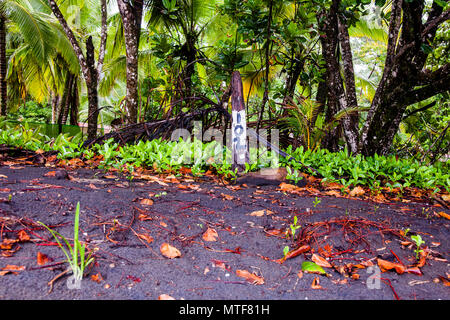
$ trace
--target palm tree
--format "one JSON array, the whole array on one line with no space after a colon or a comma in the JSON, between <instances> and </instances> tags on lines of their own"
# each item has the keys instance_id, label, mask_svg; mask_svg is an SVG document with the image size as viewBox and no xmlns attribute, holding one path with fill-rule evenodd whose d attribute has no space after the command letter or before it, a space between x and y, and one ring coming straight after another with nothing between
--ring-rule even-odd
<instances>
[{"instance_id":1,"label":"palm tree","mask_svg":"<svg viewBox=\"0 0 450 320\"><path fill-rule=\"evenodd\" d=\"M69 25L55 0L47 0L54 15L58 20L73 48L81 68L81 72L84 78L87 90L88 102L88 139L94 139L96 136L99 110L98 109L98 87L99 73L95 61L95 53L92 35L85 40L86 51L86 55L84 54L79 42L72 29ZM106 14L106 1L101 1L102 11L102 23L105 24L107 19L103 16ZM103 31L105 27L103 25L102 30L102 36L105 37L107 33ZM101 40L101 48L105 48L103 44L107 40ZM100 57L104 56L100 53Z\"/></svg>"},{"instance_id":2,"label":"palm tree","mask_svg":"<svg viewBox=\"0 0 450 320\"><path fill-rule=\"evenodd\" d=\"M2 2L5 14L6 12L8 17L10 29L8 35L8 47L11 53L9 59L7 77L9 88L8 98L10 107L14 107L28 96L32 96L38 102L48 101L49 92L58 92L62 85L64 76L67 70L74 74L78 72L79 67L72 49L64 34L58 24L53 23L48 14L50 10L47 6L47 12L42 5L41 0L6 0Z\"/></svg>"},{"instance_id":3,"label":"palm tree","mask_svg":"<svg viewBox=\"0 0 450 320\"><path fill-rule=\"evenodd\" d=\"M149 26L155 26L169 33L170 37L177 42L177 50L174 50L174 54L180 61L184 61L184 66L181 75L182 88L177 88L178 94L182 97L191 97L193 86L192 78L195 73L195 67L200 56L199 45L200 39L213 24L216 13L215 6L217 1L187 0L150 0L149 5L150 17Z\"/></svg>"}]
</instances>

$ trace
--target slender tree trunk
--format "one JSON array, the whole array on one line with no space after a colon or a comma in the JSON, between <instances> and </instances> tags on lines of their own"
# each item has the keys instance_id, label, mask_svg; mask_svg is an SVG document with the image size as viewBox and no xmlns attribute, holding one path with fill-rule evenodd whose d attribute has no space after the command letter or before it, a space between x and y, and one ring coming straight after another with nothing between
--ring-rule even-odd
<instances>
[{"instance_id":1,"label":"slender tree trunk","mask_svg":"<svg viewBox=\"0 0 450 320\"><path fill-rule=\"evenodd\" d=\"M185 73L184 78L183 80L186 92L184 94L185 97L191 97L192 95L192 75L193 77L195 71L195 67L196 55L197 51L195 47L195 38L190 35L189 34L186 40L186 65L184 75Z\"/></svg>"},{"instance_id":2,"label":"slender tree trunk","mask_svg":"<svg viewBox=\"0 0 450 320\"><path fill-rule=\"evenodd\" d=\"M1 98L0 105L1 103L0 110L0 116L6 116L7 112L7 99L8 101L7 92L7 88L6 75L7 71L6 50L6 18L2 15L0 15L0 100Z\"/></svg>"},{"instance_id":3,"label":"slender tree trunk","mask_svg":"<svg viewBox=\"0 0 450 320\"><path fill-rule=\"evenodd\" d=\"M89 81L90 86L87 86L88 96L88 139L92 139L95 138L97 130L97 121L99 112L98 107L98 77L97 70L95 66L95 54L93 42L91 37L89 37L86 42L86 62L89 76L86 82L87 85Z\"/></svg>"},{"instance_id":4,"label":"slender tree trunk","mask_svg":"<svg viewBox=\"0 0 450 320\"><path fill-rule=\"evenodd\" d=\"M296 85L304 66L304 61L305 60L301 59L301 54L297 53L293 60L291 68L286 80L285 95L283 102L285 104L291 102L294 97L295 89L296 89Z\"/></svg>"},{"instance_id":5,"label":"slender tree trunk","mask_svg":"<svg viewBox=\"0 0 450 320\"><path fill-rule=\"evenodd\" d=\"M258 132L260 128L261 122L263 119L265 106L268 100L269 81L270 61L269 62L271 43L271 30L272 18L273 4L273 0L270 0L269 5L269 13L267 27L266 43L265 60L265 89L262 101L261 106L260 114L258 120L256 130Z\"/></svg>"},{"instance_id":6,"label":"slender tree trunk","mask_svg":"<svg viewBox=\"0 0 450 320\"><path fill-rule=\"evenodd\" d=\"M63 125L65 125L67 121L71 100L72 88L74 77L74 75L70 73L67 73L66 78L64 90L59 109L58 122L58 124Z\"/></svg>"},{"instance_id":7,"label":"slender tree trunk","mask_svg":"<svg viewBox=\"0 0 450 320\"><path fill-rule=\"evenodd\" d=\"M91 37L89 37L86 43L86 58L73 32L68 25L55 0L48 0L48 1L53 13L59 22L71 44L78 59L88 92L88 110L89 114L88 119L88 139L94 139L97 134L98 112L98 94L97 90L98 80L98 74L95 65L94 50Z\"/></svg>"},{"instance_id":8,"label":"slender tree trunk","mask_svg":"<svg viewBox=\"0 0 450 320\"><path fill-rule=\"evenodd\" d=\"M107 39L107 0L101 0L101 33L100 46L97 66L99 81L99 83L102 77L103 67L106 49Z\"/></svg>"},{"instance_id":9,"label":"slender tree trunk","mask_svg":"<svg viewBox=\"0 0 450 320\"><path fill-rule=\"evenodd\" d=\"M78 116L79 104L78 83L78 77L75 77L72 88L72 95L70 111L70 125L77 126L78 126Z\"/></svg>"},{"instance_id":10,"label":"slender tree trunk","mask_svg":"<svg viewBox=\"0 0 450 320\"><path fill-rule=\"evenodd\" d=\"M51 98L52 116L52 124L53 124L57 123L58 113L58 108L60 101L60 97L57 92L52 91L51 94Z\"/></svg>"},{"instance_id":11,"label":"slender tree trunk","mask_svg":"<svg viewBox=\"0 0 450 320\"><path fill-rule=\"evenodd\" d=\"M346 105L347 108L354 108L358 107L357 96L356 97L355 77L352 53L350 42L350 37L348 31L348 27L345 22L338 18L339 38L342 55L344 74ZM347 124L349 137L347 137L348 144L350 149L353 153L357 153L359 140L359 114L356 112L351 112L353 113L344 120Z\"/></svg>"},{"instance_id":12,"label":"slender tree trunk","mask_svg":"<svg viewBox=\"0 0 450 320\"><path fill-rule=\"evenodd\" d=\"M139 43L140 31L143 9L143 0L134 0L133 2L122 0L117 1L123 24L127 59L126 60L126 76L127 82L126 86L127 90L126 97L126 103L128 122L131 123L137 123L137 118L139 102L138 87L138 63Z\"/></svg>"}]
</instances>

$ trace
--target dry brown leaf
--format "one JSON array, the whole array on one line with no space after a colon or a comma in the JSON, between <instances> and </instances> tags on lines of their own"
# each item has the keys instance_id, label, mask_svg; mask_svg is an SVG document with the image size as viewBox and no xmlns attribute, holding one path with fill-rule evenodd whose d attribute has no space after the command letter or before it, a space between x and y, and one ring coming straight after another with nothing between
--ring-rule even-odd
<instances>
[{"instance_id":1,"label":"dry brown leaf","mask_svg":"<svg viewBox=\"0 0 450 320\"><path fill-rule=\"evenodd\" d=\"M245 270L236 270L236 275L255 285L260 285L264 284L264 278L256 275L255 273L250 273L249 271Z\"/></svg>"},{"instance_id":2,"label":"dry brown leaf","mask_svg":"<svg viewBox=\"0 0 450 320\"><path fill-rule=\"evenodd\" d=\"M312 285L311 283L311 288L314 289L323 289L321 285L320 287L320 281L319 277L315 277L313 280Z\"/></svg>"},{"instance_id":3,"label":"dry brown leaf","mask_svg":"<svg viewBox=\"0 0 450 320\"><path fill-rule=\"evenodd\" d=\"M37 264L40 266L46 265L47 264L53 260L47 256L48 255L42 253L38 251L37 256Z\"/></svg>"},{"instance_id":4,"label":"dry brown leaf","mask_svg":"<svg viewBox=\"0 0 450 320\"><path fill-rule=\"evenodd\" d=\"M303 278L303 271L301 270L300 269L297 273L298 278L301 279Z\"/></svg>"},{"instance_id":5,"label":"dry brown leaf","mask_svg":"<svg viewBox=\"0 0 450 320\"><path fill-rule=\"evenodd\" d=\"M140 202L140 204L145 205L153 205L154 201L151 199L144 198L146 199L142 199Z\"/></svg>"},{"instance_id":6,"label":"dry brown leaf","mask_svg":"<svg viewBox=\"0 0 450 320\"><path fill-rule=\"evenodd\" d=\"M279 229L270 229L272 230L268 230L264 232L270 236L279 236L283 234L283 230Z\"/></svg>"},{"instance_id":7,"label":"dry brown leaf","mask_svg":"<svg viewBox=\"0 0 450 320\"><path fill-rule=\"evenodd\" d=\"M288 252L285 256L277 260L273 260L276 262L280 264L284 263L287 259L293 258L297 256L310 250L312 248L308 245L304 245L300 247L292 250Z\"/></svg>"},{"instance_id":8,"label":"dry brown leaf","mask_svg":"<svg viewBox=\"0 0 450 320\"><path fill-rule=\"evenodd\" d=\"M140 221L153 220L153 218L146 214L142 213L140 213L138 217L138 218Z\"/></svg>"},{"instance_id":9,"label":"dry brown leaf","mask_svg":"<svg viewBox=\"0 0 450 320\"><path fill-rule=\"evenodd\" d=\"M208 228L204 234L203 233L202 240L210 242L217 241L218 235L217 231L214 229L208 227Z\"/></svg>"},{"instance_id":10,"label":"dry brown leaf","mask_svg":"<svg viewBox=\"0 0 450 320\"><path fill-rule=\"evenodd\" d=\"M162 254L166 257L170 259L181 257L181 252L176 248L172 246L167 243L163 243L160 247L160 250Z\"/></svg>"},{"instance_id":11,"label":"dry brown leaf","mask_svg":"<svg viewBox=\"0 0 450 320\"><path fill-rule=\"evenodd\" d=\"M25 266L9 265L5 265L7 266L0 270L0 276L3 276L9 273L11 273L16 275L19 273L16 271L21 271L25 270Z\"/></svg>"},{"instance_id":12,"label":"dry brown leaf","mask_svg":"<svg viewBox=\"0 0 450 320\"><path fill-rule=\"evenodd\" d=\"M176 300L176 299L167 294L163 294L159 296L158 299L159 300Z\"/></svg>"},{"instance_id":13,"label":"dry brown leaf","mask_svg":"<svg viewBox=\"0 0 450 320\"><path fill-rule=\"evenodd\" d=\"M303 189L294 185L282 182L280 185L280 190L285 192L296 193L302 191L303 191Z\"/></svg>"},{"instance_id":14,"label":"dry brown leaf","mask_svg":"<svg viewBox=\"0 0 450 320\"><path fill-rule=\"evenodd\" d=\"M439 214L438 215L449 220L450 220L450 215L442 211L437 213Z\"/></svg>"},{"instance_id":15,"label":"dry brown leaf","mask_svg":"<svg viewBox=\"0 0 450 320\"><path fill-rule=\"evenodd\" d=\"M235 199L235 197L227 194L221 193L221 196L226 200L230 201Z\"/></svg>"},{"instance_id":16,"label":"dry brown leaf","mask_svg":"<svg viewBox=\"0 0 450 320\"><path fill-rule=\"evenodd\" d=\"M332 265L324 258L317 254L313 254L311 260L321 267L332 268Z\"/></svg>"},{"instance_id":17,"label":"dry brown leaf","mask_svg":"<svg viewBox=\"0 0 450 320\"><path fill-rule=\"evenodd\" d=\"M341 196L341 193L339 191L335 190L329 190L331 191L327 191L326 190L325 195L339 197Z\"/></svg>"},{"instance_id":18,"label":"dry brown leaf","mask_svg":"<svg viewBox=\"0 0 450 320\"><path fill-rule=\"evenodd\" d=\"M255 216L260 217L265 215L269 215L273 214L273 212L269 210L265 209L260 210L254 211L249 214L251 216Z\"/></svg>"},{"instance_id":19,"label":"dry brown leaf","mask_svg":"<svg viewBox=\"0 0 450 320\"><path fill-rule=\"evenodd\" d=\"M365 192L363 188L359 186L357 186L353 189L352 189L349 195L352 197L360 196L364 195Z\"/></svg>"},{"instance_id":20,"label":"dry brown leaf","mask_svg":"<svg viewBox=\"0 0 450 320\"><path fill-rule=\"evenodd\" d=\"M99 283L104 280L100 273L98 273L94 275L91 275L91 280L95 282Z\"/></svg>"},{"instance_id":21,"label":"dry brown leaf","mask_svg":"<svg viewBox=\"0 0 450 320\"><path fill-rule=\"evenodd\" d=\"M13 244L18 242L20 240L10 239L4 238L2 243L0 243L0 249L4 250L8 250L12 249L12 246Z\"/></svg>"},{"instance_id":22,"label":"dry brown leaf","mask_svg":"<svg viewBox=\"0 0 450 320\"><path fill-rule=\"evenodd\" d=\"M450 202L450 194L442 194L441 197L444 201L449 202Z\"/></svg>"},{"instance_id":23,"label":"dry brown leaf","mask_svg":"<svg viewBox=\"0 0 450 320\"><path fill-rule=\"evenodd\" d=\"M4 192L9 193L11 190L12 189L6 188L0 188L0 192Z\"/></svg>"},{"instance_id":24,"label":"dry brown leaf","mask_svg":"<svg viewBox=\"0 0 450 320\"><path fill-rule=\"evenodd\" d=\"M381 259L377 259L378 266L379 266L382 272L389 271L387 270L395 269L395 270L398 274L402 274L406 271L406 267L403 265L399 263L396 263Z\"/></svg>"},{"instance_id":25,"label":"dry brown leaf","mask_svg":"<svg viewBox=\"0 0 450 320\"><path fill-rule=\"evenodd\" d=\"M137 237L147 242L148 243L152 243L154 240L155 239L151 236L147 234L137 234Z\"/></svg>"},{"instance_id":26,"label":"dry brown leaf","mask_svg":"<svg viewBox=\"0 0 450 320\"><path fill-rule=\"evenodd\" d=\"M46 173L42 176L47 177L55 177L56 173L56 171L50 171Z\"/></svg>"},{"instance_id":27,"label":"dry brown leaf","mask_svg":"<svg viewBox=\"0 0 450 320\"><path fill-rule=\"evenodd\" d=\"M438 276L438 278L442 281L445 286L450 287L450 280L447 278L442 276Z\"/></svg>"},{"instance_id":28,"label":"dry brown leaf","mask_svg":"<svg viewBox=\"0 0 450 320\"><path fill-rule=\"evenodd\" d=\"M325 190L340 190L345 187L341 184L333 182L326 182L321 184L327 189Z\"/></svg>"},{"instance_id":29,"label":"dry brown leaf","mask_svg":"<svg viewBox=\"0 0 450 320\"><path fill-rule=\"evenodd\" d=\"M22 230L18 232L18 237L20 242L23 242L30 241L31 238L30 237L24 230Z\"/></svg>"}]
</instances>

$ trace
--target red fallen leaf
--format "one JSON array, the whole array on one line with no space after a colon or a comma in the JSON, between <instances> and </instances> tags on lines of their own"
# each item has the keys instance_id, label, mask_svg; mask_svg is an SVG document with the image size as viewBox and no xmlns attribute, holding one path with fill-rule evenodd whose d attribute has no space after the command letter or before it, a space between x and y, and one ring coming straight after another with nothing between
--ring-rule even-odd
<instances>
[{"instance_id":1,"label":"red fallen leaf","mask_svg":"<svg viewBox=\"0 0 450 320\"><path fill-rule=\"evenodd\" d=\"M129 280L131 280L136 283L140 283L141 281L142 280L138 277L132 276L133 275L128 275L127 278Z\"/></svg>"},{"instance_id":2,"label":"red fallen leaf","mask_svg":"<svg viewBox=\"0 0 450 320\"><path fill-rule=\"evenodd\" d=\"M421 276L423 275L420 269L418 268L420 267L412 267L407 269L406 268L406 272L416 275Z\"/></svg>"},{"instance_id":3,"label":"red fallen leaf","mask_svg":"<svg viewBox=\"0 0 450 320\"><path fill-rule=\"evenodd\" d=\"M438 215L449 220L450 220L450 215L442 211L437 213L439 214Z\"/></svg>"},{"instance_id":4,"label":"red fallen leaf","mask_svg":"<svg viewBox=\"0 0 450 320\"><path fill-rule=\"evenodd\" d=\"M357 280L361 277L360 276L359 274L355 272L356 273L352 273L351 277L353 280Z\"/></svg>"},{"instance_id":5,"label":"red fallen leaf","mask_svg":"<svg viewBox=\"0 0 450 320\"><path fill-rule=\"evenodd\" d=\"M426 259L428 255L429 250L427 249L423 249L425 250L420 251L419 256L420 254L419 263L415 266L419 267L423 267L426 263Z\"/></svg>"},{"instance_id":6,"label":"red fallen leaf","mask_svg":"<svg viewBox=\"0 0 450 320\"><path fill-rule=\"evenodd\" d=\"M231 269L227 264L226 266L225 261L213 259L210 261L212 262L214 267L218 267L219 268L227 271L231 271Z\"/></svg>"},{"instance_id":7,"label":"red fallen leaf","mask_svg":"<svg viewBox=\"0 0 450 320\"><path fill-rule=\"evenodd\" d=\"M450 280L442 276L438 276L438 278L442 281L445 286L450 287Z\"/></svg>"},{"instance_id":8,"label":"red fallen leaf","mask_svg":"<svg viewBox=\"0 0 450 320\"><path fill-rule=\"evenodd\" d=\"M398 274L402 274L406 271L406 267L403 265L399 263L395 263L385 260L381 259L377 259L378 266L379 266L382 272L389 271L387 270L395 269L395 270Z\"/></svg>"},{"instance_id":9,"label":"red fallen leaf","mask_svg":"<svg viewBox=\"0 0 450 320\"><path fill-rule=\"evenodd\" d=\"M84 166L84 162L81 159L77 158L72 158L74 159L70 159L67 163L68 165L73 166Z\"/></svg>"},{"instance_id":10,"label":"red fallen leaf","mask_svg":"<svg viewBox=\"0 0 450 320\"><path fill-rule=\"evenodd\" d=\"M4 250L8 250L12 249L12 246L13 244L18 242L20 240L10 239L4 238L2 243L0 243L0 249Z\"/></svg>"},{"instance_id":11,"label":"red fallen leaf","mask_svg":"<svg viewBox=\"0 0 450 320\"><path fill-rule=\"evenodd\" d=\"M282 258L274 261L280 264L284 263L287 259L293 258L297 256L310 250L312 248L308 245L304 245L300 247L290 251Z\"/></svg>"},{"instance_id":12,"label":"red fallen leaf","mask_svg":"<svg viewBox=\"0 0 450 320\"><path fill-rule=\"evenodd\" d=\"M16 275L19 273L16 271L21 271L25 270L25 266L9 265L7 265L7 266L0 270L0 276L3 276L9 273L11 273Z\"/></svg>"},{"instance_id":13,"label":"red fallen leaf","mask_svg":"<svg viewBox=\"0 0 450 320\"><path fill-rule=\"evenodd\" d=\"M151 199L142 199L140 202L140 204L145 205L153 205L154 201Z\"/></svg>"},{"instance_id":14,"label":"red fallen leaf","mask_svg":"<svg viewBox=\"0 0 450 320\"><path fill-rule=\"evenodd\" d=\"M312 285L311 283L311 288L314 289L323 289L322 285L321 287L319 283L321 282L320 281L319 277L315 277L313 280Z\"/></svg>"},{"instance_id":15,"label":"red fallen leaf","mask_svg":"<svg viewBox=\"0 0 450 320\"><path fill-rule=\"evenodd\" d=\"M260 285L264 284L264 278L256 275L255 273L250 273L249 271L245 270L236 270L236 275L255 285Z\"/></svg>"},{"instance_id":16,"label":"red fallen leaf","mask_svg":"<svg viewBox=\"0 0 450 320\"><path fill-rule=\"evenodd\" d=\"M11 191L11 189L7 188L0 188L0 192L7 192L7 193Z\"/></svg>"},{"instance_id":17,"label":"red fallen leaf","mask_svg":"<svg viewBox=\"0 0 450 320\"><path fill-rule=\"evenodd\" d=\"M37 256L37 264L41 266L45 265L52 261L53 260L46 255L38 251Z\"/></svg>"},{"instance_id":18,"label":"red fallen leaf","mask_svg":"<svg viewBox=\"0 0 450 320\"><path fill-rule=\"evenodd\" d=\"M364 189L358 186L356 187L350 191L350 194L349 194L351 197L360 196L364 195L365 191Z\"/></svg>"},{"instance_id":19,"label":"red fallen leaf","mask_svg":"<svg viewBox=\"0 0 450 320\"><path fill-rule=\"evenodd\" d=\"M332 265L324 258L317 254L313 254L311 260L321 267L332 268Z\"/></svg>"},{"instance_id":20,"label":"red fallen leaf","mask_svg":"<svg viewBox=\"0 0 450 320\"><path fill-rule=\"evenodd\" d=\"M145 234L137 234L137 237L149 243L149 244L153 242L154 240L154 238L149 235Z\"/></svg>"},{"instance_id":21,"label":"red fallen leaf","mask_svg":"<svg viewBox=\"0 0 450 320\"><path fill-rule=\"evenodd\" d=\"M167 243L163 243L160 247L160 250L162 254L166 257L170 259L176 258L181 256L181 252L176 248L172 246Z\"/></svg>"},{"instance_id":22,"label":"red fallen leaf","mask_svg":"<svg viewBox=\"0 0 450 320\"><path fill-rule=\"evenodd\" d=\"M235 199L235 197L227 194L221 193L221 196L226 200L230 201Z\"/></svg>"},{"instance_id":23,"label":"red fallen leaf","mask_svg":"<svg viewBox=\"0 0 450 320\"><path fill-rule=\"evenodd\" d=\"M225 249L226 252L232 253L241 254L241 248L239 247L237 247L233 250L229 249Z\"/></svg>"},{"instance_id":24,"label":"red fallen leaf","mask_svg":"<svg viewBox=\"0 0 450 320\"><path fill-rule=\"evenodd\" d=\"M281 229L270 229L272 230L268 230L264 232L270 236L278 236L284 233L283 232Z\"/></svg>"},{"instance_id":25,"label":"red fallen leaf","mask_svg":"<svg viewBox=\"0 0 450 320\"><path fill-rule=\"evenodd\" d=\"M153 220L153 218L146 214L140 213L138 217L138 218L140 221Z\"/></svg>"},{"instance_id":26,"label":"red fallen leaf","mask_svg":"<svg viewBox=\"0 0 450 320\"><path fill-rule=\"evenodd\" d=\"M204 234L203 233L202 240L210 242L217 241L218 235L217 231L214 229L208 227L208 228Z\"/></svg>"},{"instance_id":27,"label":"red fallen leaf","mask_svg":"<svg viewBox=\"0 0 450 320\"><path fill-rule=\"evenodd\" d=\"M100 273L98 273L94 275L91 275L91 280L95 282L99 283L104 280Z\"/></svg>"},{"instance_id":28,"label":"red fallen leaf","mask_svg":"<svg viewBox=\"0 0 450 320\"><path fill-rule=\"evenodd\" d=\"M30 241L31 238L30 237L24 230L20 230L22 231L19 231L18 236L20 242L23 242Z\"/></svg>"},{"instance_id":29,"label":"red fallen leaf","mask_svg":"<svg viewBox=\"0 0 450 320\"><path fill-rule=\"evenodd\" d=\"M303 191L304 189L291 184L286 183L282 182L279 187L279 190L282 191L292 193L297 193Z\"/></svg>"},{"instance_id":30,"label":"red fallen leaf","mask_svg":"<svg viewBox=\"0 0 450 320\"><path fill-rule=\"evenodd\" d=\"M42 176L47 177L55 177L56 173L56 171L50 171L46 173Z\"/></svg>"}]
</instances>

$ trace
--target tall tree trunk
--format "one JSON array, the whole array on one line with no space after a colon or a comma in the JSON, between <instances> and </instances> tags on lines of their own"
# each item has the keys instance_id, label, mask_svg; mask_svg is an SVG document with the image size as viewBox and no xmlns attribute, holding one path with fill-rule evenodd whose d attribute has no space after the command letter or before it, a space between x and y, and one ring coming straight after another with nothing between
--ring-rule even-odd
<instances>
[{"instance_id":1,"label":"tall tree trunk","mask_svg":"<svg viewBox=\"0 0 450 320\"><path fill-rule=\"evenodd\" d=\"M58 124L63 125L65 125L67 121L71 99L73 82L74 78L74 75L68 72L66 76L66 78L63 95L60 105L59 110L58 120Z\"/></svg>"},{"instance_id":2,"label":"tall tree trunk","mask_svg":"<svg viewBox=\"0 0 450 320\"><path fill-rule=\"evenodd\" d=\"M131 123L137 123L137 118L139 102L138 87L138 64L139 42L140 32L143 10L143 1L141 0L128 1L122 0L117 1L121 17L122 17L125 41L126 51L126 103L128 122Z\"/></svg>"},{"instance_id":3,"label":"tall tree trunk","mask_svg":"<svg viewBox=\"0 0 450 320\"><path fill-rule=\"evenodd\" d=\"M285 95L283 100L283 104L285 104L289 103L293 100L297 82L304 67L304 58L303 60L299 51L293 59L291 67L289 72L287 76L285 88Z\"/></svg>"},{"instance_id":4,"label":"tall tree trunk","mask_svg":"<svg viewBox=\"0 0 450 320\"><path fill-rule=\"evenodd\" d=\"M261 122L263 119L265 106L268 100L269 82L270 60L269 62L271 43L271 30L272 18L273 4L273 0L270 0L269 5L268 21L267 26L266 42L265 61L265 89L261 105L259 118L258 119L256 130L258 132L260 128Z\"/></svg>"},{"instance_id":5,"label":"tall tree trunk","mask_svg":"<svg viewBox=\"0 0 450 320\"><path fill-rule=\"evenodd\" d=\"M91 35L86 42L86 62L89 76L86 85L89 81L90 85L91 86L87 86L88 96L88 139L95 138L97 130L97 121L99 112L98 107L98 77L97 70L95 66L95 54L93 42Z\"/></svg>"},{"instance_id":6,"label":"tall tree trunk","mask_svg":"<svg viewBox=\"0 0 450 320\"><path fill-rule=\"evenodd\" d=\"M72 88L72 95L70 111L70 125L77 126L78 126L78 113L79 107L80 101L79 103L78 84L78 77L75 77Z\"/></svg>"},{"instance_id":7,"label":"tall tree trunk","mask_svg":"<svg viewBox=\"0 0 450 320\"><path fill-rule=\"evenodd\" d=\"M99 83L102 77L103 67L106 49L107 39L107 0L101 0L101 31L100 46L98 60L97 69L99 81Z\"/></svg>"},{"instance_id":8,"label":"tall tree trunk","mask_svg":"<svg viewBox=\"0 0 450 320\"><path fill-rule=\"evenodd\" d=\"M97 90L98 80L98 74L95 65L94 50L92 42L92 37L89 37L86 43L86 58L73 32L68 25L55 0L48 0L48 1L53 13L58 20L71 44L78 59L88 92L88 110L89 114L88 119L88 139L94 139L97 134L98 112L98 94Z\"/></svg>"},{"instance_id":9,"label":"tall tree trunk","mask_svg":"<svg viewBox=\"0 0 450 320\"><path fill-rule=\"evenodd\" d=\"M450 18L450 11L443 12L442 8L434 1L426 22L422 24L422 18L425 5L425 1L416 0L412 2L393 2L397 6L393 6L390 23L388 46L383 75L376 92L363 129L360 150L364 155L385 154L390 152L394 137L397 132L407 106L427 99L435 95L449 90L450 76L450 67L449 63L432 72L425 69L425 63L429 53L422 47L432 43L439 25Z\"/></svg>"},{"instance_id":10,"label":"tall tree trunk","mask_svg":"<svg viewBox=\"0 0 450 320\"><path fill-rule=\"evenodd\" d=\"M319 21L323 20L320 24L321 31L324 35L321 40L324 58L327 64L327 70L326 75L328 91L327 97L328 105L326 116L326 122L330 122L334 120L334 116L341 111L353 106L348 102L356 104L356 92L354 86L354 71L349 69L345 71L346 83L349 87L344 87L343 80L340 71L339 52L340 54L339 39L341 45L345 67L353 68L351 60L352 58L347 28L344 24L339 25L338 12L340 4L340 0L333 0L330 8L327 13L322 12L318 16ZM353 119L348 115L343 118L341 125L348 150L356 154L358 147L358 131L357 120ZM339 126L332 129L324 139L324 146L332 151L337 151L339 136ZM339 36L340 28L344 35Z\"/></svg>"},{"instance_id":11,"label":"tall tree trunk","mask_svg":"<svg viewBox=\"0 0 450 320\"><path fill-rule=\"evenodd\" d=\"M60 101L60 97L57 92L53 91L51 93L51 98L52 116L52 124L53 124L57 123L58 113L58 108Z\"/></svg>"},{"instance_id":12,"label":"tall tree trunk","mask_svg":"<svg viewBox=\"0 0 450 320\"><path fill-rule=\"evenodd\" d=\"M7 112L7 88L6 75L7 71L6 50L6 18L2 15L0 15L0 101L0 116L6 116Z\"/></svg>"},{"instance_id":13,"label":"tall tree trunk","mask_svg":"<svg viewBox=\"0 0 450 320\"><path fill-rule=\"evenodd\" d=\"M195 37L189 34L187 37L185 45L186 51L186 64L184 74L183 81L185 89L183 96L188 97L192 97L192 77L195 71L195 64L197 51L195 47Z\"/></svg>"}]
</instances>

